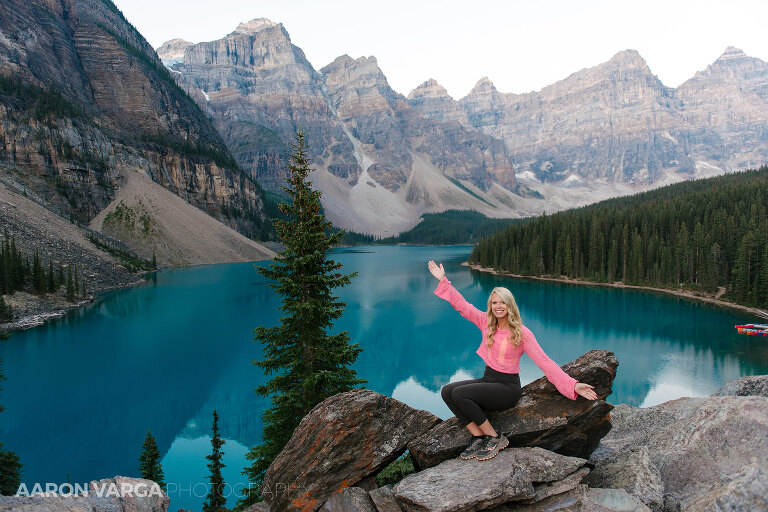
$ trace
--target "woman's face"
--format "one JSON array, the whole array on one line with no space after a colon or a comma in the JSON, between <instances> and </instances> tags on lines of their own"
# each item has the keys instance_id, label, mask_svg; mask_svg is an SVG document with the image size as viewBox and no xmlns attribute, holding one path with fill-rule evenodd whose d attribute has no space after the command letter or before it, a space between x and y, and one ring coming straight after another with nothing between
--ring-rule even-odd
<instances>
[{"instance_id":1,"label":"woman's face","mask_svg":"<svg viewBox=\"0 0 768 512\"><path fill-rule=\"evenodd\" d=\"M492 293L491 298L491 308L492 312L497 319L506 318L508 314L508 305L504 303L500 297L496 293Z\"/></svg>"}]
</instances>

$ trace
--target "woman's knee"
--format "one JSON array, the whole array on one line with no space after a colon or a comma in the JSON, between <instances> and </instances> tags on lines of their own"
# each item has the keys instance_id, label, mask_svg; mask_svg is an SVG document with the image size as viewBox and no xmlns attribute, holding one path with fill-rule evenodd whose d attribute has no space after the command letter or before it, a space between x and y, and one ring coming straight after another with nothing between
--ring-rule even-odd
<instances>
[{"instance_id":1,"label":"woman's knee","mask_svg":"<svg viewBox=\"0 0 768 512\"><path fill-rule=\"evenodd\" d=\"M516 405L519 401L522 395L522 391L519 387L514 394L513 402L510 408L516 406Z\"/></svg>"},{"instance_id":2,"label":"woman's knee","mask_svg":"<svg viewBox=\"0 0 768 512\"><path fill-rule=\"evenodd\" d=\"M454 387L450 384L446 384L448 385L443 386L441 390L441 396L444 401L444 402L449 403L452 401L452 391Z\"/></svg>"},{"instance_id":3,"label":"woman's knee","mask_svg":"<svg viewBox=\"0 0 768 512\"><path fill-rule=\"evenodd\" d=\"M460 401L466 398L466 394L464 392L465 390L461 388L463 387L457 386L452 389L450 394L451 398L454 402Z\"/></svg>"}]
</instances>

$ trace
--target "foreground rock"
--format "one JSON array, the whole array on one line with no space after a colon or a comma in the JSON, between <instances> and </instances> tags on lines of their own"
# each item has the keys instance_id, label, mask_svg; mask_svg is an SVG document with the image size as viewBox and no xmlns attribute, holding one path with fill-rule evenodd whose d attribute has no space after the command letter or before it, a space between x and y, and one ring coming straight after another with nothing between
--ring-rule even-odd
<instances>
[{"instance_id":1,"label":"foreground rock","mask_svg":"<svg viewBox=\"0 0 768 512\"><path fill-rule=\"evenodd\" d=\"M393 493L404 509L409 511L445 512L467 510L481 510L512 501L521 500L537 501L545 498L554 493L537 493L537 484L562 481L583 467L587 460L564 456L539 448L513 448L502 451L495 458L485 461L454 459L446 461L437 466L409 476L394 486ZM580 474L572 480L570 487L558 488L556 494L568 491L579 484L584 474Z\"/></svg>"},{"instance_id":2,"label":"foreground rock","mask_svg":"<svg viewBox=\"0 0 768 512\"><path fill-rule=\"evenodd\" d=\"M768 375L762 375L760 376L749 376L740 378L730 382L714 393L712 396L761 396L768 397Z\"/></svg>"},{"instance_id":3,"label":"foreground rock","mask_svg":"<svg viewBox=\"0 0 768 512\"><path fill-rule=\"evenodd\" d=\"M768 510L768 455L768 398L756 396L715 396L707 398L682 398L644 409L622 405L617 407L612 415L613 429L603 440L603 444L617 453L599 461L587 482L605 487L623 488L656 510ZM638 479L627 478L635 471L647 476L657 471L664 492L660 504L656 485L639 485ZM642 462L642 452L631 453L632 449L638 450L647 449L649 464Z\"/></svg>"},{"instance_id":4,"label":"foreground rock","mask_svg":"<svg viewBox=\"0 0 768 512\"><path fill-rule=\"evenodd\" d=\"M579 485L570 491L550 497L534 504L505 504L489 510L489 512L650 512L650 509L639 500L622 489L612 489L590 488L586 485Z\"/></svg>"},{"instance_id":5,"label":"foreground rock","mask_svg":"<svg viewBox=\"0 0 768 512\"><path fill-rule=\"evenodd\" d=\"M611 351L593 350L562 367L565 372L580 381L593 385L599 400L590 401L580 397L575 400L570 400L559 393L554 386L544 377L524 386L521 400L514 408L488 414L491 423L506 434L512 446L525 447L541 447L564 455L588 458L611 428L610 412L614 407L603 400L612 393L612 384L619 363ZM459 455L469 441L470 435L455 417L441 423L410 442L408 448L414 461L418 468L428 468Z\"/></svg>"},{"instance_id":6,"label":"foreground rock","mask_svg":"<svg viewBox=\"0 0 768 512\"><path fill-rule=\"evenodd\" d=\"M269 503L272 511L317 510L332 494L354 485L367 477L376 473L404 452L406 445L413 437L439 423L440 419L428 412L414 409L396 400L369 390L357 389L330 397L315 407L304 417L286 446L269 468L265 476L262 494Z\"/></svg>"},{"instance_id":7,"label":"foreground rock","mask_svg":"<svg viewBox=\"0 0 768 512\"><path fill-rule=\"evenodd\" d=\"M58 512L62 511L95 512L167 512L170 501L166 493L154 482L147 480L117 476L113 478L90 482L87 495L43 494L31 496L8 497L0 496L0 512Z\"/></svg>"},{"instance_id":8,"label":"foreground rock","mask_svg":"<svg viewBox=\"0 0 768 512\"><path fill-rule=\"evenodd\" d=\"M645 445L641 445L615 454L607 458L596 466L594 471L583 481L591 487L600 488L623 488L653 510L660 510L663 506L664 485L657 467L650 459L649 448Z\"/></svg>"},{"instance_id":9,"label":"foreground rock","mask_svg":"<svg viewBox=\"0 0 768 512\"><path fill-rule=\"evenodd\" d=\"M350 487L334 494L331 497L320 509L321 512L377 512L377 509L367 491L358 487Z\"/></svg>"}]
</instances>

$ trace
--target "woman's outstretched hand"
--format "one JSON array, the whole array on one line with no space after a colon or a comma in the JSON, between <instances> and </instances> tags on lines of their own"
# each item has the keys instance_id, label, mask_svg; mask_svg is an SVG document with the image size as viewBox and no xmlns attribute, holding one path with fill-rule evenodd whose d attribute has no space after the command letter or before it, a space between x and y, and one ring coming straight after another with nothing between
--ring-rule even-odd
<instances>
[{"instance_id":1,"label":"woman's outstretched hand","mask_svg":"<svg viewBox=\"0 0 768 512\"><path fill-rule=\"evenodd\" d=\"M598 398L598 397L594 390L593 386L580 382L575 385L575 392L585 398L589 400L594 400Z\"/></svg>"},{"instance_id":2,"label":"woman's outstretched hand","mask_svg":"<svg viewBox=\"0 0 768 512\"><path fill-rule=\"evenodd\" d=\"M442 263L438 266L432 259L428 263L429 270L435 278L439 281L443 281L446 277L446 275Z\"/></svg>"}]
</instances>

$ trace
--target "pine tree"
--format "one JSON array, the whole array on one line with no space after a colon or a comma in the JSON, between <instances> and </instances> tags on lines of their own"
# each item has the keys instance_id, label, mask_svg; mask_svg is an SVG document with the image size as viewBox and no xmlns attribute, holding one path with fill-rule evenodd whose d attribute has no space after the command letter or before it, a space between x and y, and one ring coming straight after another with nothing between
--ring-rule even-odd
<instances>
[{"instance_id":1,"label":"pine tree","mask_svg":"<svg viewBox=\"0 0 768 512\"><path fill-rule=\"evenodd\" d=\"M63 267L63 265L60 261L58 268L56 282L56 288L60 287L61 285L65 284L64 272Z\"/></svg>"},{"instance_id":2,"label":"pine tree","mask_svg":"<svg viewBox=\"0 0 768 512\"><path fill-rule=\"evenodd\" d=\"M24 283L25 272L24 263L20 253L17 248L15 242L15 235L11 239L10 251L12 260L12 268L14 271L12 277L12 289L15 290L20 288Z\"/></svg>"},{"instance_id":3,"label":"pine tree","mask_svg":"<svg viewBox=\"0 0 768 512\"><path fill-rule=\"evenodd\" d=\"M45 273L40 260L38 251L36 248L34 255L32 269L32 284L35 291L40 293L44 293L46 288L46 284Z\"/></svg>"},{"instance_id":4,"label":"pine tree","mask_svg":"<svg viewBox=\"0 0 768 512\"><path fill-rule=\"evenodd\" d=\"M5 238L0 244L0 294L8 293L9 291L10 263Z\"/></svg>"},{"instance_id":5,"label":"pine tree","mask_svg":"<svg viewBox=\"0 0 768 512\"><path fill-rule=\"evenodd\" d=\"M565 244L564 267L564 273L568 278L574 277L573 262L572 254L573 252L570 235L567 235Z\"/></svg>"},{"instance_id":6,"label":"pine tree","mask_svg":"<svg viewBox=\"0 0 768 512\"><path fill-rule=\"evenodd\" d=\"M215 409L213 412L213 436L211 440L212 446L212 453L205 457L210 461L207 466L210 471L210 489L203 506L203 512L217 512L226 506L226 499L223 494L224 488L224 482L221 470L225 465L221 461L223 454L222 447L226 442L219 436L218 421L218 415Z\"/></svg>"},{"instance_id":7,"label":"pine tree","mask_svg":"<svg viewBox=\"0 0 768 512\"><path fill-rule=\"evenodd\" d=\"M150 430L148 429L139 459L140 464L139 467L142 478L153 481L158 484L161 488L165 488L164 475L160 461L161 457L156 441Z\"/></svg>"},{"instance_id":8,"label":"pine tree","mask_svg":"<svg viewBox=\"0 0 768 512\"><path fill-rule=\"evenodd\" d=\"M22 465L18 456L15 452L3 449L3 444L0 442L0 493L4 496L10 496L16 493L21 483L21 479Z\"/></svg>"},{"instance_id":9,"label":"pine tree","mask_svg":"<svg viewBox=\"0 0 768 512\"><path fill-rule=\"evenodd\" d=\"M156 254L153 250L152 263L152 268L156 270L157 270L157 263Z\"/></svg>"},{"instance_id":10,"label":"pine tree","mask_svg":"<svg viewBox=\"0 0 768 512\"><path fill-rule=\"evenodd\" d=\"M18 456L13 451L5 450L0 442L0 494L6 496L10 496L16 493L21 482L21 475L22 465ZM2 371L2 360L0 360L0 382L6 380ZM0 405L0 413L5 409Z\"/></svg>"},{"instance_id":11,"label":"pine tree","mask_svg":"<svg viewBox=\"0 0 768 512\"><path fill-rule=\"evenodd\" d=\"M55 275L53 267L52 259L49 259L49 269L47 275L47 291L52 293L56 291Z\"/></svg>"},{"instance_id":12,"label":"pine tree","mask_svg":"<svg viewBox=\"0 0 768 512\"><path fill-rule=\"evenodd\" d=\"M68 266L67 269L66 295L67 301L73 302L75 298L75 289L73 283L71 266Z\"/></svg>"},{"instance_id":13,"label":"pine tree","mask_svg":"<svg viewBox=\"0 0 768 512\"><path fill-rule=\"evenodd\" d=\"M364 383L349 366L354 363L362 349L356 344L350 345L347 331L332 335L327 333L334 321L342 315L345 304L332 294L335 288L347 285L356 274L345 275L338 272L342 265L330 259L327 254L343 235L343 230L331 233L332 226L321 211L320 192L312 190L307 180L310 170L304 132L298 132L289 166L288 187L283 187L291 203L280 203L280 208L287 216L287 220L274 220L275 229L285 247L269 267L257 267L261 274L274 281L273 289L282 296L281 310L284 314L279 325L270 328L258 327L254 330L256 339L263 345L264 360L254 362L269 375L274 375L270 381L255 390L260 396L272 396L272 407L264 411L263 444L251 448L246 458L254 462L244 471L253 483L248 496L240 503L249 504L257 499L266 469L287 443L300 420L317 404L329 397Z\"/></svg>"},{"instance_id":14,"label":"pine tree","mask_svg":"<svg viewBox=\"0 0 768 512\"><path fill-rule=\"evenodd\" d=\"M5 302L4 297L0 294L0 323L12 322L14 317L12 308Z\"/></svg>"}]
</instances>

